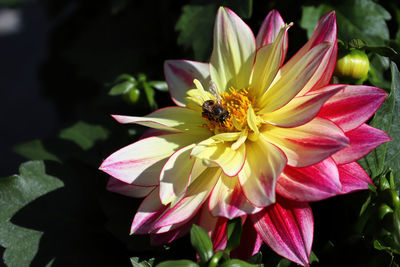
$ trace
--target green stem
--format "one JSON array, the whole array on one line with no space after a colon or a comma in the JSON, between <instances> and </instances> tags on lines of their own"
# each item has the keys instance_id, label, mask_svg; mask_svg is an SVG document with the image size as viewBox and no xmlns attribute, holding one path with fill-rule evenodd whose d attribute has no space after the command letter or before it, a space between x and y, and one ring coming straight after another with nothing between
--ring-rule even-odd
<instances>
[{"instance_id":1,"label":"green stem","mask_svg":"<svg viewBox=\"0 0 400 267\"><path fill-rule=\"evenodd\" d=\"M218 266L218 264L222 256L224 256L224 251L220 250L221 251L216 252L211 259L209 264L208 267L214 267Z\"/></svg>"}]
</instances>

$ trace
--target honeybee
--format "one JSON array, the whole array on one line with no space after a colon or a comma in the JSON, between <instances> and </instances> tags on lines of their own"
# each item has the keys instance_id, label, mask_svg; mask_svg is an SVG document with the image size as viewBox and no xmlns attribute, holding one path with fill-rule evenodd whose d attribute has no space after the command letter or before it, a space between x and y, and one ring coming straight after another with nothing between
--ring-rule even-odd
<instances>
[{"instance_id":1,"label":"honeybee","mask_svg":"<svg viewBox=\"0 0 400 267\"><path fill-rule=\"evenodd\" d=\"M217 99L217 101L211 100L207 100L203 103L202 108L202 116L206 118L211 121L215 121L221 123L222 123L229 117L229 113L228 111L221 103L220 97L217 91L216 87L214 83L211 83L209 90Z\"/></svg>"}]
</instances>

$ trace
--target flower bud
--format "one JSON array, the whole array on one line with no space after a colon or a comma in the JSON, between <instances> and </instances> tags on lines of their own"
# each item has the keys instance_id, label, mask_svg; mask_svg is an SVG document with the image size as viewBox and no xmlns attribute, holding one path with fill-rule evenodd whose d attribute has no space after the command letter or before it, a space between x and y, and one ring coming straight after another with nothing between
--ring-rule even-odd
<instances>
[{"instance_id":1,"label":"flower bud","mask_svg":"<svg viewBox=\"0 0 400 267\"><path fill-rule=\"evenodd\" d=\"M335 69L334 74L339 77L355 81L355 80L359 80L364 81L367 77L369 69L369 60L367 55L362 51L355 49L351 49L348 53L338 59L336 65Z\"/></svg>"},{"instance_id":2,"label":"flower bud","mask_svg":"<svg viewBox=\"0 0 400 267\"><path fill-rule=\"evenodd\" d=\"M129 104L136 104L138 101L140 97L140 90L137 88L132 88L130 91L123 95L123 99Z\"/></svg>"}]
</instances>

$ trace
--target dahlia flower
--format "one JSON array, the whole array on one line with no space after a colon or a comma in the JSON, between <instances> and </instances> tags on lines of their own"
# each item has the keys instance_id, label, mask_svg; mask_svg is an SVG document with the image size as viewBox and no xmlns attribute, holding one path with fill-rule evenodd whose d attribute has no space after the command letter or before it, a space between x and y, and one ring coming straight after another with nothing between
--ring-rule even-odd
<instances>
[{"instance_id":1,"label":"dahlia flower","mask_svg":"<svg viewBox=\"0 0 400 267\"><path fill-rule=\"evenodd\" d=\"M337 45L335 12L330 12L321 18L310 40L289 60L285 61L288 42L287 31L293 24L285 24L277 11L271 11L265 19L256 38L248 26L231 10L220 7L216 17L213 50L209 64L185 60L169 60L164 63L165 76L171 96L177 106L163 108L143 117L113 116L119 123L134 123L153 128L146 137L115 152L102 163L100 169L112 176L108 185L109 190L134 197L145 197L134 218L131 229L133 234L150 234L155 244L168 243L186 233L193 222L208 230L217 251L226 245L226 224L228 219L239 217L243 218L245 239L235 252L238 257L245 258L258 251L263 241L278 254L301 265L308 266L313 238L313 217L309 202L322 200L333 196L367 188L367 184L372 182L362 168L355 162L379 145L391 139L386 133L365 124L386 98L386 93L378 88L367 86L353 86L341 84L329 84L336 63Z\"/></svg>"}]
</instances>

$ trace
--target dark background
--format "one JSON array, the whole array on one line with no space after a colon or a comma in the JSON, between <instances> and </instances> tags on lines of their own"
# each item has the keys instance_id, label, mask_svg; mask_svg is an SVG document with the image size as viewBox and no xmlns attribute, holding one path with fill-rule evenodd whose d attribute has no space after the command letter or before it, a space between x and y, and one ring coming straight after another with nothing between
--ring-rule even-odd
<instances>
[{"instance_id":1,"label":"dark background","mask_svg":"<svg viewBox=\"0 0 400 267\"><path fill-rule=\"evenodd\" d=\"M149 246L148 238L141 236L128 237L129 227L134 213L140 201L105 192L107 176L96 170L103 158L117 149L130 143L136 136L127 136L126 127L120 126L110 118L109 114L143 115L152 110L147 106L132 106L115 97L108 96L109 85L121 73L133 74L145 73L150 80L163 80L163 62L167 59L194 59L195 55L192 50L177 44L178 36L175 26L187 1L86 0L51 0L35 1L31 0L15 5L12 10L18 12L21 23L18 32L0 35L0 87L1 101L0 176L4 177L18 173L18 167L25 159L11 150L15 145L35 139L55 140L61 128L69 127L79 120L106 126L112 133L108 141L85 154L72 144L58 141L52 148L67 147L79 154L84 163L68 157L63 168L54 162L46 163L46 172L62 180L66 186L38 199L23 208L11 220L17 225L44 232L38 252L31 266L44 266L54 258L53 266L130 266L129 257L136 256L146 259L156 256L160 258L195 258L187 237L176 242L170 248ZM346 265L340 258L353 257L360 259L371 251L371 246L349 241L349 222L355 221L364 195L359 193L354 196L342 196L334 199L312 204L315 216L315 234L314 247L318 256L331 266L355 266L350 262ZM295 25L289 32L289 57L307 40L306 32L298 26L304 1L253 1L253 15L246 22L256 33L268 11L274 8L278 10L286 22L294 21ZM160 106L171 105L168 94L157 92L156 99ZM264 258L276 264L280 258L264 247ZM216 1L190 1L190 3L208 4ZM333 254L330 241L334 241L336 247ZM48 212L45 218L38 218L44 211ZM11 7L2 5L0 11ZM60 211L64 212L61 218L56 213ZM319 3L319 1L309 1L306 3ZM378 257L380 252L373 251ZM397 30L390 26L391 31Z\"/></svg>"}]
</instances>

